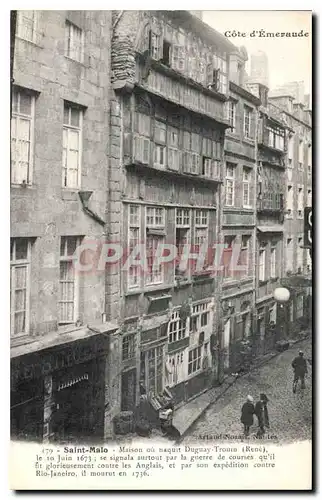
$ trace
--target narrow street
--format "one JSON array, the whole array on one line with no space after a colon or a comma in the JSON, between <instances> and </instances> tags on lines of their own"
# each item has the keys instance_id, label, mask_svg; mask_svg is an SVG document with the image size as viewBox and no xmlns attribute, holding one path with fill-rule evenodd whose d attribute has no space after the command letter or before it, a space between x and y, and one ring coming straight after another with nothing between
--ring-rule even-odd
<instances>
[{"instance_id":1,"label":"narrow street","mask_svg":"<svg viewBox=\"0 0 322 500\"><path fill-rule=\"evenodd\" d=\"M304 352L305 357L311 359L312 344L310 340L306 340L279 355L263 366L238 380L217 402L213 403L191 428L188 434L184 439L184 443L202 439L212 439L221 434L228 434L237 436L242 434L243 427L240 421L241 408L248 394L252 395L255 403L259 398L260 393L265 393L269 399L268 408L270 423L269 436L276 436L277 443L299 440L311 439L312 417L312 368L308 362L308 375L306 379L306 387L303 391L298 388L296 394L292 394L293 371L291 367L291 362L301 348ZM250 438L257 433L257 420L255 416Z\"/></svg>"}]
</instances>

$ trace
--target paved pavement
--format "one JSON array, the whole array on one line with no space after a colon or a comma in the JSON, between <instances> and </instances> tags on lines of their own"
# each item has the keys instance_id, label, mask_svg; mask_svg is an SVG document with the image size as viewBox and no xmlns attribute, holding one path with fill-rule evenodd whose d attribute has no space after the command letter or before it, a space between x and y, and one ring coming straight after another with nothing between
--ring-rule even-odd
<instances>
[{"instance_id":1,"label":"paved pavement","mask_svg":"<svg viewBox=\"0 0 322 500\"><path fill-rule=\"evenodd\" d=\"M305 340L274 358L266 364L246 375L237 379L215 403L211 404L203 414L190 428L183 440L184 443L202 439L206 437L211 438L223 434L238 435L242 434L243 427L240 421L241 408L248 394L253 395L255 402L262 391L269 397L268 407L270 422L269 436L276 436L279 443L300 440L311 439L312 409L312 383L311 366L308 365L308 373L306 388L303 392L300 388L294 396L292 392L293 371L290 365L292 360L297 354L300 348L304 351L307 358L311 358L311 340ZM251 435L256 433L258 427L254 424L251 430Z\"/></svg>"}]
</instances>

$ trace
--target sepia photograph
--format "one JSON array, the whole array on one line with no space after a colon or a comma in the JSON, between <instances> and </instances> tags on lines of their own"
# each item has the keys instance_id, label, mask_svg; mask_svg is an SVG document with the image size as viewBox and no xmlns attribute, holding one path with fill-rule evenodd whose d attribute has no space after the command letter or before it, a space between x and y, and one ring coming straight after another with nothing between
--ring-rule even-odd
<instances>
[{"instance_id":1,"label":"sepia photograph","mask_svg":"<svg viewBox=\"0 0 322 500\"><path fill-rule=\"evenodd\" d=\"M10 442L9 477L12 490L147 490L312 490L312 241L313 237L312 210L312 12L308 10L261 11L109 10L10 10Z\"/></svg>"}]
</instances>

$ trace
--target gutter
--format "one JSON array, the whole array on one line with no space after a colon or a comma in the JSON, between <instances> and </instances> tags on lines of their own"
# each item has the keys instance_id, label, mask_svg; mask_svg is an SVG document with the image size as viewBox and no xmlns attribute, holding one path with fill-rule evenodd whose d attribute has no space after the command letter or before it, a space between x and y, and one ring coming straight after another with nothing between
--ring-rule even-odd
<instances>
[{"instance_id":1,"label":"gutter","mask_svg":"<svg viewBox=\"0 0 322 500\"><path fill-rule=\"evenodd\" d=\"M88 202L93 192L91 191L79 191L79 197L81 201L82 205L83 211L101 225L105 227L105 222L101 217L88 207Z\"/></svg>"}]
</instances>

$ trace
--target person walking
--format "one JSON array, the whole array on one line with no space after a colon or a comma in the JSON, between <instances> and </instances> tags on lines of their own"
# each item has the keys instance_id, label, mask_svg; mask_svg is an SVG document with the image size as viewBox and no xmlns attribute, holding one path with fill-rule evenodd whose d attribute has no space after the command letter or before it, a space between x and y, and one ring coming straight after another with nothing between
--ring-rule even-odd
<instances>
[{"instance_id":1,"label":"person walking","mask_svg":"<svg viewBox=\"0 0 322 500\"><path fill-rule=\"evenodd\" d=\"M250 427L253 425L253 417L255 410L253 402L254 401L252 396L248 395L247 398L246 402L243 404L241 412L241 422L243 423L244 427L244 433L246 437L249 436Z\"/></svg>"},{"instance_id":2,"label":"person walking","mask_svg":"<svg viewBox=\"0 0 322 500\"><path fill-rule=\"evenodd\" d=\"M262 437L264 435L265 431L265 427L269 428L269 422L267 405L268 399L266 395L262 393L261 392L259 401L256 403L255 408L255 412L256 416L257 416L259 429L257 435L258 437Z\"/></svg>"},{"instance_id":3,"label":"person walking","mask_svg":"<svg viewBox=\"0 0 322 500\"><path fill-rule=\"evenodd\" d=\"M297 385L299 378L301 381L301 388L304 389L305 387L305 376L307 373L307 364L303 351L300 350L298 356L294 358L291 365L294 371L293 388L293 393L297 392L296 391Z\"/></svg>"}]
</instances>

